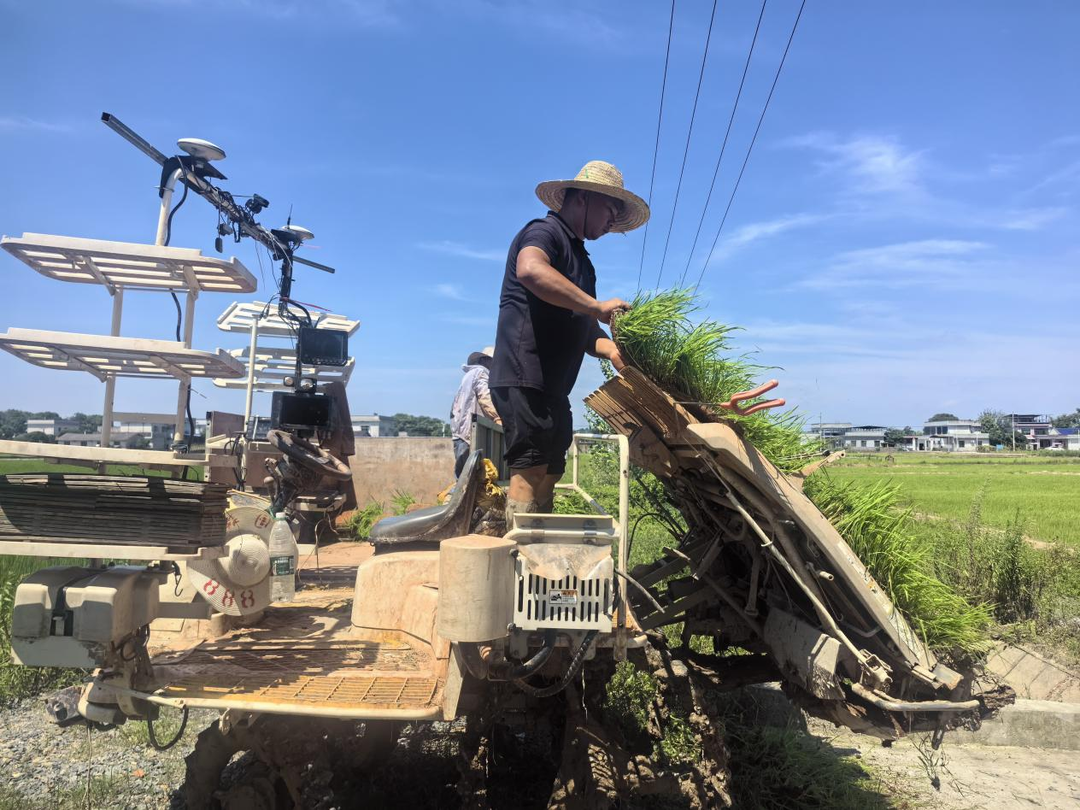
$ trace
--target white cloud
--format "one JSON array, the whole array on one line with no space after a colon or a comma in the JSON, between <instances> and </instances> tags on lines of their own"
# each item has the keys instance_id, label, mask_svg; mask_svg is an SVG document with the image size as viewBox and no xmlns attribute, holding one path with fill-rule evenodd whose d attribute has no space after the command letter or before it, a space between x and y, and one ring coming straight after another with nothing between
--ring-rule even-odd
<instances>
[{"instance_id":1,"label":"white cloud","mask_svg":"<svg viewBox=\"0 0 1080 810\"><path fill-rule=\"evenodd\" d=\"M843 140L830 133L813 133L786 140L783 145L817 151L824 157L817 163L823 171L844 175L853 191L866 194L893 194L916 195L922 193L923 152L906 150L896 139L879 136L858 136Z\"/></svg>"},{"instance_id":2,"label":"white cloud","mask_svg":"<svg viewBox=\"0 0 1080 810\"><path fill-rule=\"evenodd\" d=\"M971 256L989 247L986 243L972 241L935 239L900 243L843 252L837 255L822 272L796 283L797 287L828 289L844 287L872 286L882 288L895 288L923 285L930 287L946 288L976 280L983 265L971 261Z\"/></svg>"},{"instance_id":3,"label":"white cloud","mask_svg":"<svg viewBox=\"0 0 1080 810\"><path fill-rule=\"evenodd\" d=\"M787 231L816 224L828 219L833 215L800 213L778 217L771 220L749 223L738 228L731 236L719 243L710 260L710 264L725 259L740 249L753 243L776 236Z\"/></svg>"},{"instance_id":4,"label":"white cloud","mask_svg":"<svg viewBox=\"0 0 1080 810\"><path fill-rule=\"evenodd\" d=\"M1068 214L1068 209L1061 207L1049 207L1010 211L1005 214L998 223L1000 227L1010 230L1018 230L1027 231L1038 230Z\"/></svg>"},{"instance_id":5,"label":"white cloud","mask_svg":"<svg viewBox=\"0 0 1080 810\"><path fill-rule=\"evenodd\" d=\"M437 295L456 301L465 301L469 300L464 294L458 285L447 283L441 283L436 285L432 288L432 292Z\"/></svg>"},{"instance_id":6,"label":"white cloud","mask_svg":"<svg viewBox=\"0 0 1080 810\"><path fill-rule=\"evenodd\" d=\"M71 127L67 125L41 121L23 116L0 116L0 132L29 131L62 133L71 131Z\"/></svg>"},{"instance_id":7,"label":"white cloud","mask_svg":"<svg viewBox=\"0 0 1080 810\"><path fill-rule=\"evenodd\" d=\"M473 248L464 244L448 240L442 240L435 242L423 242L416 245L420 249L459 257L485 261L506 261L506 250L490 250Z\"/></svg>"}]
</instances>

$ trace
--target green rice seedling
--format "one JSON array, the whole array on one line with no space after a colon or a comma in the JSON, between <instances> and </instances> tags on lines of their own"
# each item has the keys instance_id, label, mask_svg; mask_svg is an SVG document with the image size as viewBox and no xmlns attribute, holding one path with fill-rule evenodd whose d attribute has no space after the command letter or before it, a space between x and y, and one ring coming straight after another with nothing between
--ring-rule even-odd
<instances>
[{"instance_id":1,"label":"green rice seedling","mask_svg":"<svg viewBox=\"0 0 1080 810\"><path fill-rule=\"evenodd\" d=\"M767 368L751 361L748 355L733 355L731 337L738 328L708 319L693 323L692 315L699 310L695 294L689 290L674 289L653 294L641 293L632 301L632 309L618 316L613 325L613 337L625 359L686 405L738 424L744 436L752 442L762 454L784 471L794 471L805 465L807 458L821 452L820 442L806 439L802 431L804 420L792 411L777 413L767 410L743 417L718 406L735 394L756 387L760 376Z\"/></svg>"},{"instance_id":2,"label":"green rice seedling","mask_svg":"<svg viewBox=\"0 0 1080 810\"><path fill-rule=\"evenodd\" d=\"M826 474L818 473L807 479L805 490L817 507L837 529L926 644L937 653L957 662L980 658L990 647L989 629L992 622L991 607L985 603L970 604L959 592L934 575L934 547L914 530L911 512L898 506L898 487L881 482L867 486L838 484Z\"/></svg>"}]
</instances>

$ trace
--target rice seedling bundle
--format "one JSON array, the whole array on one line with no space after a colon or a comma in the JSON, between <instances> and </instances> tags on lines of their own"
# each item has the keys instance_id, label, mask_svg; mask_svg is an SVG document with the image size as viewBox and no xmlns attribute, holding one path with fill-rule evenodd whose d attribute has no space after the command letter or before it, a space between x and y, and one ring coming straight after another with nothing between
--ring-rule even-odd
<instances>
[{"instance_id":1,"label":"rice seedling bundle","mask_svg":"<svg viewBox=\"0 0 1080 810\"><path fill-rule=\"evenodd\" d=\"M612 324L613 337L625 360L697 414L736 423L743 435L778 468L789 473L803 468L813 456L823 453L823 445L803 433L804 420L794 411L776 413L769 409L743 417L719 406L736 393L756 388L766 367L752 361L747 354L734 355L731 336L738 328L705 318L695 323L690 317L700 309L693 291L677 289L650 294L639 293L628 312L620 314ZM911 529L911 515L898 507L896 488L885 486L837 486L821 472L806 480L806 494L838 530L929 647L953 660L976 658L988 650L989 607L969 604L952 588L932 575L931 549Z\"/></svg>"}]
</instances>

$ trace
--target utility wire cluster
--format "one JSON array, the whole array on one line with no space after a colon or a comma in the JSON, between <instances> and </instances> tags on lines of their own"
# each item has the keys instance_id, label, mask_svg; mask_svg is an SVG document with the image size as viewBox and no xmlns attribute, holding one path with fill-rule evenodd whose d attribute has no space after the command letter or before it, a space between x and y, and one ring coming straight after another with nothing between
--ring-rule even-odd
<instances>
[{"instance_id":1,"label":"utility wire cluster","mask_svg":"<svg viewBox=\"0 0 1080 810\"><path fill-rule=\"evenodd\" d=\"M680 287L686 283L713 195L727 148L761 29L768 0L763 0L723 138L706 198L686 262L678 281ZM727 220L785 63L807 1L802 0L793 24L768 94L760 113L755 130L747 148L737 177L728 198L726 206L695 284L695 289L701 284ZM657 288L661 284L684 177L712 36L717 4L714 0L703 51L695 95L686 137L685 146L663 251L656 281ZM675 0L672 0L668 34L648 202L652 203L665 101L675 14ZM648 231L647 223L643 235L638 281L640 288Z\"/></svg>"}]
</instances>

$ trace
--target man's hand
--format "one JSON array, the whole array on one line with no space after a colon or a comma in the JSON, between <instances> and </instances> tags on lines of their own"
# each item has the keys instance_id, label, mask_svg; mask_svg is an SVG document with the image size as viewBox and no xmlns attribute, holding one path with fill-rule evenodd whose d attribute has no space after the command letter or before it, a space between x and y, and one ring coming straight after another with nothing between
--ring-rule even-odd
<instances>
[{"instance_id":1,"label":"man's hand","mask_svg":"<svg viewBox=\"0 0 1080 810\"><path fill-rule=\"evenodd\" d=\"M600 323L609 324L614 313L620 311L627 311L631 309L630 304L619 298L613 298L603 301L597 301L595 312L595 316Z\"/></svg>"},{"instance_id":2,"label":"man's hand","mask_svg":"<svg viewBox=\"0 0 1080 810\"><path fill-rule=\"evenodd\" d=\"M614 341L604 336L597 339L594 346L595 356L607 360L612 363L616 371L621 371L625 368L627 364Z\"/></svg>"}]
</instances>

